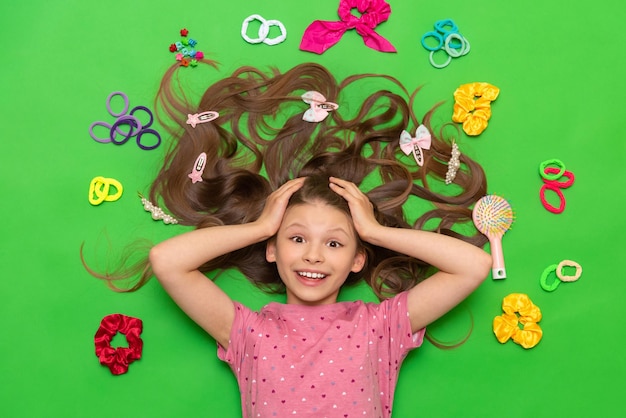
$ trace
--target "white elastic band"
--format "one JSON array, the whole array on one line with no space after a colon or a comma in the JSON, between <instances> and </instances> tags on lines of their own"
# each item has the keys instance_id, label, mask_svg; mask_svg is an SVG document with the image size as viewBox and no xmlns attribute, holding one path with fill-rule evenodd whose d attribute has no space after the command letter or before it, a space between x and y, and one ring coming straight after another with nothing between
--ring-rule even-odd
<instances>
[{"instance_id":1,"label":"white elastic band","mask_svg":"<svg viewBox=\"0 0 626 418\"><path fill-rule=\"evenodd\" d=\"M285 26L279 20L267 20L258 14L254 14L245 19L243 22L241 30L241 35L244 40L251 44L264 43L271 46L281 43L286 39L287 34ZM247 34L248 27L250 22L255 20L262 22L259 28L258 38L250 38ZM267 38L271 26L278 26L282 34L274 38Z\"/></svg>"}]
</instances>

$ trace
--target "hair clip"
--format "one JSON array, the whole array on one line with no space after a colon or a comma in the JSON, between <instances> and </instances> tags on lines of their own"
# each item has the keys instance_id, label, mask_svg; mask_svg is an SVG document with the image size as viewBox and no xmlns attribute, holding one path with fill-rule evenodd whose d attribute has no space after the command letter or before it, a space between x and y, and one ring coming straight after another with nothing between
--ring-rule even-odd
<instances>
[{"instance_id":1,"label":"hair clip","mask_svg":"<svg viewBox=\"0 0 626 418\"><path fill-rule=\"evenodd\" d=\"M188 176L192 181L192 183L201 182L203 181L202 176L206 163L207 157L206 153L202 152L195 161L192 171Z\"/></svg>"},{"instance_id":2,"label":"hair clip","mask_svg":"<svg viewBox=\"0 0 626 418\"><path fill-rule=\"evenodd\" d=\"M140 194L138 194L141 199L143 205L145 210L151 212L153 220L162 220L166 224L178 224L178 220L171 216L167 214L159 207L154 205L143 196Z\"/></svg>"},{"instance_id":3,"label":"hair clip","mask_svg":"<svg viewBox=\"0 0 626 418\"><path fill-rule=\"evenodd\" d=\"M339 105L335 103L326 101L326 98L320 93L316 91L306 91L301 97L305 103L310 104L310 108L303 114L303 120L310 122L321 122L328 116L329 112L338 109Z\"/></svg>"},{"instance_id":4,"label":"hair clip","mask_svg":"<svg viewBox=\"0 0 626 418\"><path fill-rule=\"evenodd\" d=\"M422 166L424 162L424 149L430 149L431 141L431 135L427 128L423 125L419 125L416 130L415 137L413 137L405 130L402 131L399 141L400 147L406 155L413 153L416 163L420 166Z\"/></svg>"},{"instance_id":5,"label":"hair clip","mask_svg":"<svg viewBox=\"0 0 626 418\"><path fill-rule=\"evenodd\" d=\"M187 114L188 118L186 122L188 124L195 128L197 124L209 122L214 120L219 117L219 113L214 111L207 111L203 112L194 114Z\"/></svg>"},{"instance_id":6,"label":"hair clip","mask_svg":"<svg viewBox=\"0 0 626 418\"><path fill-rule=\"evenodd\" d=\"M453 142L452 145L451 157L448 163L448 169L446 174L445 183L449 184L453 182L456 176L457 172L460 167L460 158L461 154L457 145L456 142Z\"/></svg>"}]
</instances>

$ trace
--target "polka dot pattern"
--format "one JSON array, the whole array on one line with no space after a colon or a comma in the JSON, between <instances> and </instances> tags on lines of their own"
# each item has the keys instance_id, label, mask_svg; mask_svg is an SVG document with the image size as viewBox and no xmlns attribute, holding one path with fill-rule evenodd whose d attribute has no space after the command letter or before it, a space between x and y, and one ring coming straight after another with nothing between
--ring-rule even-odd
<instances>
[{"instance_id":1,"label":"polka dot pattern","mask_svg":"<svg viewBox=\"0 0 626 418\"><path fill-rule=\"evenodd\" d=\"M218 346L218 357L228 363L235 374L241 390L243 418L300 416L311 417L390 417L394 391L400 366L410 349L421 346L425 330L411 335L405 292L379 304L358 301L311 307L270 303L257 313L235 302L236 312L228 349Z\"/></svg>"}]
</instances>

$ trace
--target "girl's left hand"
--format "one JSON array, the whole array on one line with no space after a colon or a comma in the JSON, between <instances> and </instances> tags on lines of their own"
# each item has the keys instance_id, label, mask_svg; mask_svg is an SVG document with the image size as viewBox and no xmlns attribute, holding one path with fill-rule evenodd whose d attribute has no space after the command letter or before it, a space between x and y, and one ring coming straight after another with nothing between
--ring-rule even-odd
<instances>
[{"instance_id":1,"label":"girl's left hand","mask_svg":"<svg viewBox=\"0 0 626 418\"><path fill-rule=\"evenodd\" d=\"M373 205L368 198L354 183L334 177L329 178L330 183L329 185L332 190L346 200L349 206L353 220L355 229L361 239L368 241L368 237L370 237L375 229L381 226L376 219L374 214Z\"/></svg>"}]
</instances>

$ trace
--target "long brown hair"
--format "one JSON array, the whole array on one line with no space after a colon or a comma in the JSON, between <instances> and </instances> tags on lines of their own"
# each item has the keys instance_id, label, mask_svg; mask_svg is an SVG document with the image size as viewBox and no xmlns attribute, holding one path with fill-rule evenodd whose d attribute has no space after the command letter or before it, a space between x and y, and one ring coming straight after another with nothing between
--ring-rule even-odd
<instances>
[{"instance_id":1,"label":"long brown hair","mask_svg":"<svg viewBox=\"0 0 626 418\"><path fill-rule=\"evenodd\" d=\"M196 104L192 103L181 87L178 66L174 64L163 77L156 100L157 117L171 135L172 141L161 168L150 189L149 199L177 218L180 224L203 228L219 225L247 223L258 218L268 195L288 180L297 177L335 176L358 184L374 205L379 223L393 227L422 229L429 223L429 228L443 234L451 235L480 246L485 244L486 238L474 230L470 236L453 230L453 226L470 222L472 205L486 193L486 179L481 166L466 155L461 156L462 169L458 171L451 194L435 191L430 182L443 183L455 135L445 137L443 126L436 130L431 126L431 117L439 105L432 106L420 122L413 112L418 89L410 92L396 79L388 75L365 74L353 75L340 82L322 65L307 62L284 72L273 69L266 71L251 67L242 67L229 76L210 85ZM348 281L366 280L380 300L412 287L427 276L430 266L419 260L363 242L368 258L368 267ZM204 272L237 267L250 281L267 291L283 291L275 266L265 261L265 243L259 243L209 261L199 269ZM432 142L421 168L399 150L398 141L402 130L414 131L420 123L431 131ZM300 97L306 91L316 91L340 106L319 123L304 122L302 115L308 106ZM109 281L116 290L133 291L141 287L153 274L143 261L132 272L141 272L134 285L124 288L115 287L114 281L124 275L93 274ZM430 201L432 207L409 225L404 210L405 203L412 197ZM208 158L201 182L192 183L187 175L201 152L206 152ZM204 111L219 111L219 119L193 127L186 123L188 115ZM355 85L364 97L359 103L343 102L344 92ZM305 193L321 194L311 185L292 197L299 200ZM366 90L380 81L385 82L389 87ZM205 59L204 64L215 67L215 63Z\"/></svg>"}]
</instances>

